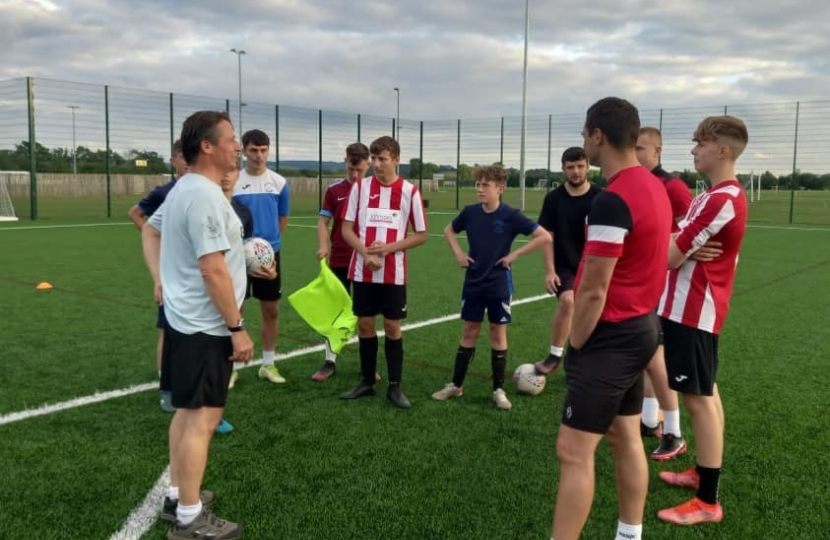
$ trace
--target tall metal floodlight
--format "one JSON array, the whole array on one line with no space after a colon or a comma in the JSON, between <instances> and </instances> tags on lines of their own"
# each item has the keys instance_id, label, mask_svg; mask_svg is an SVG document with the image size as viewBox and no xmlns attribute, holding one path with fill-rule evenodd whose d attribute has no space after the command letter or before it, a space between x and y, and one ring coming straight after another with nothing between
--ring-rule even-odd
<instances>
[{"instance_id":1,"label":"tall metal floodlight","mask_svg":"<svg viewBox=\"0 0 830 540\"><path fill-rule=\"evenodd\" d=\"M73 174L77 176L77 156L76 133L76 110L80 108L79 106L75 105L66 106L71 109L72 115L72 144L73 166Z\"/></svg>"},{"instance_id":2,"label":"tall metal floodlight","mask_svg":"<svg viewBox=\"0 0 830 540\"><path fill-rule=\"evenodd\" d=\"M238 123L238 133L242 134L242 109L243 105L242 98L242 86L241 63L241 57L246 54L246 50L238 50L235 48L231 48L230 52L236 55L238 60L238 108L239 112Z\"/></svg>"},{"instance_id":3,"label":"tall metal floodlight","mask_svg":"<svg viewBox=\"0 0 830 540\"><path fill-rule=\"evenodd\" d=\"M529 22L529 0L525 0L525 19L524 42L523 74L522 93L522 106L521 129L520 152L520 173L519 177L520 187L520 209L524 212L526 205L525 172L526 138L527 122L527 82L528 60L527 62L528 50Z\"/></svg>"}]
</instances>

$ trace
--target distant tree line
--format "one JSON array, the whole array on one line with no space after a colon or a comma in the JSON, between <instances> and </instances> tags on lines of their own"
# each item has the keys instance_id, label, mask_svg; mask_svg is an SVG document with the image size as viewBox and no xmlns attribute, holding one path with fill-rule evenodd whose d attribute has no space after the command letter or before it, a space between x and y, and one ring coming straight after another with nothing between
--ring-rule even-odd
<instances>
[{"instance_id":1,"label":"distant tree line","mask_svg":"<svg viewBox=\"0 0 830 540\"><path fill-rule=\"evenodd\" d=\"M123 154L110 150L110 171L114 174L163 174L172 172L171 167L165 158L154 151L132 149ZM434 174L443 172L446 180L472 182L474 165L460 164L457 171L455 167L427 162L423 163L416 157L400 165L400 175L410 179L418 179L423 172L423 179L432 179ZM777 176L768 170L760 175L761 189L790 189L794 179L796 188L808 190L830 190L830 174L821 175L798 171L794 174ZM73 173L73 158L71 150L66 148L48 148L37 142L35 148L38 173ZM107 150L94 150L79 145L76 150L78 174L102 174L106 172ZM30 166L29 141L22 141L11 150L0 150L0 171L28 171ZM530 169L525 172L525 186L532 187L560 184L566 180L560 170ZM285 176L317 178L319 170L310 168L292 168L280 167L279 172ZM699 181L703 181L705 177L692 170L674 172L693 190ZM508 187L519 187L520 170L510 167L508 171ZM606 181L597 170L590 170L589 179L602 188ZM345 169L325 171L326 176L345 176ZM749 181L749 175L739 175L739 180L746 185Z\"/></svg>"},{"instance_id":2,"label":"distant tree line","mask_svg":"<svg viewBox=\"0 0 830 540\"><path fill-rule=\"evenodd\" d=\"M109 151L110 171L114 174L163 174L171 171L170 165L164 158L154 151L139 150L131 149L123 155L113 151ZM35 143L35 154L38 172L49 173L73 173L73 156L70 149L62 148L48 148L39 143ZM77 168L79 174L101 174L106 172L107 150L93 150L79 145L76 150ZM28 171L30 167L30 146L28 141L22 141L12 150L0 150L0 170ZM136 165L137 160L146 163L146 167Z\"/></svg>"}]
</instances>

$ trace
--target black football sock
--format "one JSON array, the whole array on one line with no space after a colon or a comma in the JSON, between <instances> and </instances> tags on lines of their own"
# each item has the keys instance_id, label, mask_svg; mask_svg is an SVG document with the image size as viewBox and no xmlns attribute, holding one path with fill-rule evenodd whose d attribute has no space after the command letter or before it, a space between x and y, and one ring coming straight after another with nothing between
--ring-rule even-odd
<instances>
[{"instance_id":1,"label":"black football sock","mask_svg":"<svg viewBox=\"0 0 830 540\"><path fill-rule=\"evenodd\" d=\"M697 493L697 498L708 504L714 504L718 502L719 479L721 468L708 468L697 465L696 469L699 475L700 479L699 487Z\"/></svg>"},{"instance_id":2,"label":"black football sock","mask_svg":"<svg viewBox=\"0 0 830 540\"><path fill-rule=\"evenodd\" d=\"M456 353L453 376L452 382L457 387L462 387L469 366L473 360L475 355L475 347L471 348L459 346Z\"/></svg>"},{"instance_id":3,"label":"black football sock","mask_svg":"<svg viewBox=\"0 0 830 540\"><path fill-rule=\"evenodd\" d=\"M506 364L507 350L499 350L491 349L491 363L493 378L493 389L494 391L503 387L505 374Z\"/></svg>"},{"instance_id":4,"label":"black football sock","mask_svg":"<svg viewBox=\"0 0 830 540\"><path fill-rule=\"evenodd\" d=\"M369 338L359 338L359 348L361 371L364 383L369 384L374 384L377 364L377 356L379 344L377 335Z\"/></svg>"},{"instance_id":5,"label":"black football sock","mask_svg":"<svg viewBox=\"0 0 830 540\"><path fill-rule=\"evenodd\" d=\"M386 337L384 342L389 382L389 386L399 386L402 378L403 356L403 341L402 337L398 339L391 339Z\"/></svg>"}]
</instances>

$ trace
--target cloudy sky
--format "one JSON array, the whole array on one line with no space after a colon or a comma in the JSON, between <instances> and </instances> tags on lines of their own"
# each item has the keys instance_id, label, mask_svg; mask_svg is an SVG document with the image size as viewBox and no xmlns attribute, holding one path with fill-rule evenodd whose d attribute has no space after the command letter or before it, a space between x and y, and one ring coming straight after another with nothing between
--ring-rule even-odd
<instances>
[{"instance_id":1,"label":"cloudy sky","mask_svg":"<svg viewBox=\"0 0 830 540\"><path fill-rule=\"evenodd\" d=\"M0 0L0 80L29 76L127 88L236 99L237 91L237 57L228 51L232 46L247 52L242 58L243 102L275 104L392 118L396 112L396 87L400 88L400 112L405 130L416 120L446 121L448 133L455 129L454 119L491 119L520 116L524 19L523 0L239 0L235 2L147 0ZM628 98L644 111L644 123L657 123L656 110L695 107L677 129L685 135L701 117L729 106L793 103L772 107L780 116L781 141L770 139L775 146L790 139L794 102L826 99L830 76L830 1L792 0L786 4L753 0L530 0L528 113L537 116L533 129L547 134L546 114L566 117L578 127L585 108L601 96L616 95ZM752 112L771 110L763 105Z\"/></svg>"}]
</instances>

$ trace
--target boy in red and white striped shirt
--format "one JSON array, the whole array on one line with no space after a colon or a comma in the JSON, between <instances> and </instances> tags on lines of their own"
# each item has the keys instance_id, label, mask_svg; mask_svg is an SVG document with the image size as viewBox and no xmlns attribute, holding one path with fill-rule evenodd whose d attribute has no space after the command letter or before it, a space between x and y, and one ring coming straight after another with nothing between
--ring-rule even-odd
<instances>
[{"instance_id":1,"label":"boy in red and white striped shirt","mask_svg":"<svg viewBox=\"0 0 830 540\"><path fill-rule=\"evenodd\" d=\"M696 489L696 497L678 506L657 512L661 520L684 525L722 521L723 511L718 499L718 487L723 454L724 414L716 382L718 362L718 337L729 309L739 252L747 221L747 201L743 190L735 175L735 163L747 145L748 133L743 121L730 115L704 118L693 135L696 145L692 151L696 170L708 176L712 186L694 199L669 246L669 269L665 289L658 308L663 326L666 364L670 388L683 394L684 403L691 416L697 448L697 467L678 473L660 472L660 478L670 484ZM710 240L721 243L722 254L708 263L688 258Z\"/></svg>"},{"instance_id":2,"label":"boy in red and white striped shirt","mask_svg":"<svg viewBox=\"0 0 830 540\"><path fill-rule=\"evenodd\" d=\"M356 182L352 187L343 217L342 232L343 238L354 251L349 268L349 277L353 285L353 313L358 316L358 330L362 380L357 386L340 398L352 399L375 394L375 381L378 347L375 319L378 314L383 314L385 335L384 347L387 364L389 385L386 397L397 407L407 409L411 404L401 390L403 347L400 321L407 316L406 288L407 278L406 250L425 243L427 236L427 223L421 196L416 186L397 175L397 166L400 160L400 148L398 142L389 136L382 136L369 146L374 176Z\"/></svg>"}]
</instances>

